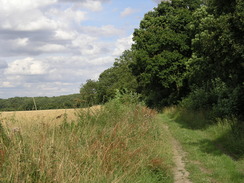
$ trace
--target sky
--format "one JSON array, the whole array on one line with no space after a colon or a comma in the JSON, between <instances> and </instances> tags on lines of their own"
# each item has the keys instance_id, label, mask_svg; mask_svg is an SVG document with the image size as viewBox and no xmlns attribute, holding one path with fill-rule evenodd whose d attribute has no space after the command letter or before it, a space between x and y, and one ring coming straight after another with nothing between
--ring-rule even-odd
<instances>
[{"instance_id":1,"label":"sky","mask_svg":"<svg viewBox=\"0 0 244 183\"><path fill-rule=\"evenodd\" d=\"M115 58L118 58L126 49L130 49L132 42L132 36L134 29L139 27L139 24L145 14L156 6L159 0L0 0L0 98L20 97L51 96L57 96L78 93L80 88L88 79L92 79L96 80L102 72L113 65Z\"/></svg>"}]
</instances>

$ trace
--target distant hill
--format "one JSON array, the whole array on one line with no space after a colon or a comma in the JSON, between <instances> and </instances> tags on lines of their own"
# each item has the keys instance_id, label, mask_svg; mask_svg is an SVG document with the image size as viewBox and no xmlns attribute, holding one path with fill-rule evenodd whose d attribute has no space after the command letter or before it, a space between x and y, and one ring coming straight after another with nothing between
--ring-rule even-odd
<instances>
[{"instance_id":1,"label":"distant hill","mask_svg":"<svg viewBox=\"0 0 244 183\"><path fill-rule=\"evenodd\" d=\"M48 97L34 97L36 104L38 110L51 109L57 109L70 108L85 107L85 106L84 102L82 102L80 94L73 94L69 95L58 96ZM20 111L31 110L35 110L34 102L32 97L13 97L15 98L4 99L0 99L0 111Z\"/></svg>"}]
</instances>

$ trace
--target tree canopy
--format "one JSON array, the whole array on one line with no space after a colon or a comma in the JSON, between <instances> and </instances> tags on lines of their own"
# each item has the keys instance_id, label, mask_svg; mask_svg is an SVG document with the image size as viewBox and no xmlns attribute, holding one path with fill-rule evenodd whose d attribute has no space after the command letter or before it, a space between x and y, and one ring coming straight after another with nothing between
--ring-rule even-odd
<instances>
[{"instance_id":1,"label":"tree canopy","mask_svg":"<svg viewBox=\"0 0 244 183\"><path fill-rule=\"evenodd\" d=\"M132 66L132 72L137 78L141 92L146 96L147 103L151 106L164 105L175 103L187 93L186 71L187 61L192 56L191 44L192 36L190 31L188 25L193 19L192 14L195 9L200 6L200 1L189 1L173 0L170 2L163 2L156 8L152 11L147 13L140 24L140 28L135 30L133 39L135 43L133 45L132 49L134 54Z\"/></svg>"}]
</instances>

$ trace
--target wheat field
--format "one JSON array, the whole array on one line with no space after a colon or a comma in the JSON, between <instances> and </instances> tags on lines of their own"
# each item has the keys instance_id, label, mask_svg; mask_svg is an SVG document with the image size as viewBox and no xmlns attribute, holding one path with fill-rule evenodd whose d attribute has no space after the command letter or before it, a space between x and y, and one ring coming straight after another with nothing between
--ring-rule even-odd
<instances>
[{"instance_id":1,"label":"wheat field","mask_svg":"<svg viewBox=\"0 0 244 183\"><path fill-rule=\"evenodd\" d=\"M55 126L61 124L64 120L67 122L73 122L77 121L79 112L81 111L88 110L94 111L98 110L102 107L100 106L93 106L93 107L85 109L80 108L74 109L66 109L46 110L26 111L18 111L4 112L0 112L0 118L2 122L3 126L7 127L9 129L19 129L23 130L34 125L43 125L43 124L51 126Z\"/></svg>"}]
</instances>

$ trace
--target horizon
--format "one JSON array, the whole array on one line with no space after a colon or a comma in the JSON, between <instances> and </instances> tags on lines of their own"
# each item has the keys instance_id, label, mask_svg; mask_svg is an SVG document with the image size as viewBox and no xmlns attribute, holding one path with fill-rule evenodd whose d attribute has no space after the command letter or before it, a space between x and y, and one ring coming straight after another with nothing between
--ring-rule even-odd
<instances>
[{"instance_id":1,"label":"horizon","mask_svg":"<svg viewBox=\"0 0 244 183\"><path fill-rule=\"evenodd\" d=\"M80 93L73 93L69 94L64 94L63 96L63 94L55 96L33 96L35 97L29 96L15 96L7 98L0 98L0 100L7 100L13 98L32 98L45 97L50 98L55 97L59 97L73 95L80 95Z\"/></svg>"}]
</instances>

